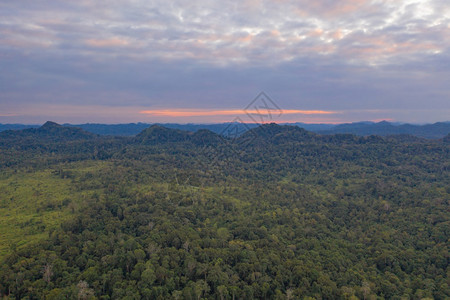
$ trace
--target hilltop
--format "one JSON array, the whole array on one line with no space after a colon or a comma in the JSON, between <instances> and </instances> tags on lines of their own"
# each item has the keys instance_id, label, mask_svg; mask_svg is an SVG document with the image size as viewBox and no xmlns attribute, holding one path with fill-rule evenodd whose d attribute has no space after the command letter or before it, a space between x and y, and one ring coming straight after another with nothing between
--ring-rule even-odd
<instances>
[{"instance_id":1,"label":"hilltop","mask_svg":"<svg viewBox=\"0 0 450 300\"><path fill-rule=\"evenodd\" d=\"M331 134L344 133L353 134L361 136L378 135L382 136L395 135L409 135L431 139L438 139L443 137L450 133L450 122L439 122L432 124L419 125L411 124L400 124L383 121L378 123L370 122L362 122L342 124L316 124L294 123L280 124L285 125L297 126L309 131L321 134ZM176 129L193 132L204 129L209 130L218 134L227 135L227 129L232 128L239 132L243 132L258 127L258 124L229 123L213 124L176 124L172 123L162 124L133 123L125 124L93 124L92 123L75 125L69 124L62 124L67 127L77 127L89 132L100 135L123 136L131 136L139 134L144 130L153 125L158 125L167 128ZM0 124L0 131L11 130L18 130L26 128L37 128L37 125L9 124Z\"/></svg>"}]
</instances>

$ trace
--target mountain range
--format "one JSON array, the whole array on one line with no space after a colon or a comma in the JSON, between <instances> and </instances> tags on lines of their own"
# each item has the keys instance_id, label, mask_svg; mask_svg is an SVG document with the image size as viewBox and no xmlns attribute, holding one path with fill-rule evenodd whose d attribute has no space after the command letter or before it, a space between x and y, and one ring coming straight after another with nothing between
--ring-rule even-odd
<instances>
[{"instance_id":1,"label":"mountain range","mask_svg":"<svg viewBox=\"0 0 450 300\"><path fill-rule=\"evenodd\" d=\"M432 124L419 125L417 124L402 124L383 121L378 123L370 122L363 122L339 124L319 124L289 123L281 124L296 126L320 134L335 134L339 133L350 134L354 134L360 136L377 135L381 136L396 135L410 135L423 138L432 139L437 139L442 138L450 133L450 122L439 122ZM62 124L67 127L77 127L91 133L101 135L130 136L137 135L145 129L156 124L140 123L116 124L100 124L88 123L86 124ZM167 128L169 128L195 132L202 129L207 129L213 132L226 136L240 134L258 126L258 124L230 123L208 124L187 124L165 123L163 124L157 124ZM10 124L0 124L0 131L28 129L38 128L40 125Z\"/></svg>"},{"instance_id":2,"label":"mountain range","mask_svg":"<svg viewBox=\"0 0 450 300\"><path fill-rule=\"evenodd\" d=\"M6 146L15 145L24 148L34 147L34 145L46 145L47 149L50 149L59 143L74 142L80 142L92 144L105 143L110 147L111 143L123 144L162 145L172 144L177 146L181 145L200 146L232 145L236 146L268 143L276 145L292 142L305 141L309 142L330 143L346 141L350 142L383 141L393 139L399 142L418 142L427 140L418 135L404 134L397 129L396 134L388 134L389 130L396 127L389 124L378 123L367 127L372 129L372 134L363 136L360 132L369 131L366 126L348 126L336 127L334 131L330 130L324 131L312 132L295 125L283 125L272 123L251 128L245 127L247 130L238 135L227 135L222 132L215 132L209 129L199 129L195 131L191 131L175 128L171 128L156 124L150 125L134 136L118 136L97 134L89 132L82 128L66 125L62 125L48 121L38 128L28 128L20 130L7 130L0 132L0 146ZM444 135L443 126L436 125L427 127L432 129L441 128L441 133L437 135L437 129L433 136L435 140L440 140L446 143L450 140L450 134ZM232 126L245 126L247 125L236 123ZM354 133L344 133L350 128ZM432 136L429 131L427 137ZM417 127L426 132L422 127ZM411 126L407 128L415 128Z\"/></svg>"}]
</instances>

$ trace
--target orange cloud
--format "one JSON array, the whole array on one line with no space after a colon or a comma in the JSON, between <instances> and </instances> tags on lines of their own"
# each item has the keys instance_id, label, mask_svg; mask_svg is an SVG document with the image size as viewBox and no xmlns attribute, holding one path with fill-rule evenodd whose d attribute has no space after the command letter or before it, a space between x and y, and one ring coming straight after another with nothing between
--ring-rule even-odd
<instances>
[{"instance_id":1,"label":"orange cloud","mask_svg":"<svg viewBox=\"0 0 450 300\"><path fill-rule=\"evenodd\" d=\"M253 35L252 34L248 34L248 35L244 37L238 38L238 41L243 42L251 42L253 38Z\"/></svg>"},{"instance_id":2,"label":"orange cloud","mask_svg":"<svg viewBox=\"0 0 450 300\"><path fill-rule=\"evenodd\" d=\"M343 34L341 29L339 29L337 30L331 34L331 36L334 40L338 40L342 39L344 35Z\"/></svg>"},{"instance_id":3,"label":"orange cloud","mask_svg":"<svg viewBox=\"0 0 450 300\"><path fill-rule=\"evenodd\" d=\"M320 37L323 33L324 32L321 28L317 28L314 30L310 31L307 35L307 36L312 37Z\"/></svg>"},{"instance_id":4,"label":"orange cloud","mask_svg":"<svg viewBox=\"0 0 450 300\"><path fill-rule=\"evenodd\" d=\"M146 114L154 116L177 117L193 117L212 116L235 115L256 114L263 114L268 113L271 111L259 110L261 111L255 110L144 110L139 112L141 114ZM281 113L284 114L293 114L312 115L316 115L333 114L338 113L333 111L311 110L282 110Z\"/></svg>"},{"instance_id":5,"label":"orange cloud","mask_svg":"<svg viewBox=\"0 0 450 300\"><path fill-rule=\"evenodd\" d=\"M110 39L89 39L85 41L86 44L93 47L107 47L124 46L128 45L128 42L125 40L118 38L112 38Z\"/></svg>"}]
</instances>

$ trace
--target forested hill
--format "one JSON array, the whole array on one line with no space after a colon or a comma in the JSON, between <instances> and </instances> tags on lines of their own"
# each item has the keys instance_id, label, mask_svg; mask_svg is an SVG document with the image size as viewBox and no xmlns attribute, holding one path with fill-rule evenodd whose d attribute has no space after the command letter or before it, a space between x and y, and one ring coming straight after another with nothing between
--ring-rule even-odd
<instances>
[{"instance_id":1,"label":"forested hill","mask_svg":"<svg viewBox=\"0 0 450 300\"><path fill-rule=\"evenodd\" d=\"M406 134L430 139L441 138L450 133L450 122L439 122L432 124L419 125L407 124L401 124L397 125L384 121L377 123L363 122L358 123L340 124L328 129L315 131L321 134L326 134L347 133L366 136L369 135L379 135L383 136L392 135Z\"/></svg>"},{"instance_id":2,"label":"forested hill","mask_svg":"<svg viewBox=\"0 0 450 300\"><path fill-rule=\"evenodd\" d=\"M432 124L419 125L409 124L397 124L383 121L378 123L370 122L361 122L335 125L333 124L313 124L297 123L285 124L299 127L309 131L325 134L347 133L361 136L378 135L382 136L395 135L409 135L432 139L438 139L443 137L450 133L450 122L439 122ZM64 126L77 127L89 132L101 135L124 136L131 136L136 135L152 125L143 123L117 124L88 124L75 125L69 124L64 124ZM194 132L199 130L206 129L219 134L227 135L227 130L231 127L235 129L239 132L243 132L257 127L257 124L228 123L216 124L175 124L170 123L166 124L155 124L168 128ZM17 130L27 128L37 128L37 125L7 124L0 124L0 131L11 130Z\"/></svg>"},{"instance_id":3,"label":"forested hill","mask_svg":"<svg viewBox=\"0 0 450 300\"><path fill-rule=\"evenodd\" d=\"M38 128L31 128L20 130L7 130L0 133L0 137L3 140L16 140L20 142L20 140L31 139L37 139L41 141L45 141L58 142L75 140L88 139L93 139L98 135L91 133L87 132L79 128L63 126L53 122L49 121L44 124Z\"/></svg>"},{"instance_id":4,"label":"forested hill","mask_svg":"<svg viewBox=\"0 0 450 300\"><path fill-rule=\"evenodd\" d=\"M129 138L97 135L82 130L49 122L40 128L0 132L0 296L15 299L446 299L450 298L449 277L450 137L429 140L409 135L385 136L358 136L350 134L320 135L295 126L268 124L254 128L239 136L223 136L208 130L186 131L154 125Z\"/></svg>"}]
</instances>

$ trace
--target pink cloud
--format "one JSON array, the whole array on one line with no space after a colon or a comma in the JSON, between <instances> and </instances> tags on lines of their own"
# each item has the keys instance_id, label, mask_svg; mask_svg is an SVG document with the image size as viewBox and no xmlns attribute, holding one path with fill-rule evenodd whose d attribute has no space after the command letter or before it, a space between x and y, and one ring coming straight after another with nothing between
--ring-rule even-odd
<instances>
[{"instance_id":1,"label":"pink cloud","mask_svg":"<svg viewBox=\"0 0 450 300\"><path fill-rule=\"evenodd\" d=\"M375 5L371 4L371 1L367 0L351 0L329 1L308 1L305 0L295 3L295 13L303 17L307 17L313 15L325 17L340 17L354 13L363 10L374 11L377 9Z\"/></svg>"},{"instance_id":2,"label":"pink cloud","mask_svg":"<svg viewBox=\"0 0 450 300\"><path fill-rule=\"evenodd\" d=\"M163 109L161 110L144 110L139 112L140 114L144 114L156 116L177 117L183 117L206 116L216 116L231 115L233 116L249 114L258 114L262 111L252 110L246 110L248 111L240 110L173 110ZM291 114L314 115L334 114L338 112L331 111L313 110L294 110L282 110L282 114Z\"/></svg>"},{"instance_id":3,"label":"pink cloud","mask_svg":"<svg viewBox=\"0 0 450 300\"><path fill-rule=\"evenodd\" d=\"M129 44L126 40L115 37L114 38L106 39L91 39L85 40L85 43L90 46L95 47L110 47L125 46Z\"/></svg>"}]
</instances>

